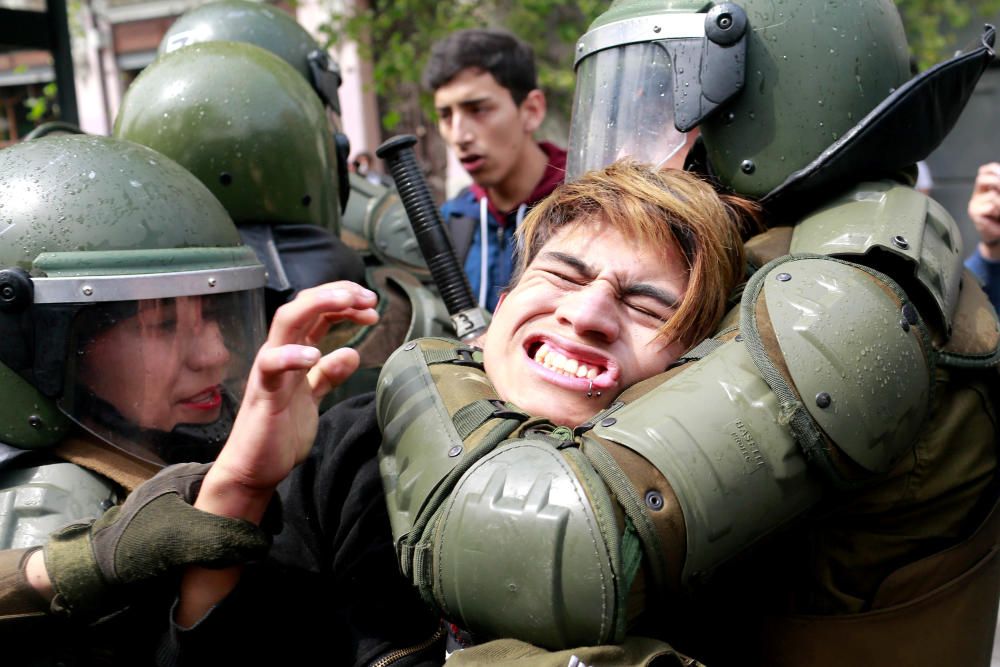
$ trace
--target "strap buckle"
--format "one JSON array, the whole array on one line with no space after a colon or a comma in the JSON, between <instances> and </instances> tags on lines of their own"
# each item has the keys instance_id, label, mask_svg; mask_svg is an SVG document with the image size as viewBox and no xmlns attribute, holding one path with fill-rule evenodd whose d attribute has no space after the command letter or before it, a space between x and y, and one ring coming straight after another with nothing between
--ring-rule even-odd
<instances>
[{"instance_id":1,"label":"strap buckle","mask_svg":"<svg viewBox=\"0 0 1000 667\"><path fill-rule=\"evenodd\" d=\"M521 422L527 421L528 417L525 413L514 410L508 407L506 403L499 399L488 399L490 403L495 407L494 411L491 415L491 418L511 419L515 419Z\"/></svg>"},{"instance_id":2,"label":"strap buckle","mask_svg":"<svg viewBox=\"0 0 1000 667\"><path fill-rule=\"evenodd\" d=\"M482 363L474 359L474 355L478 350L477 348L457 346L454 350L456 357L453 363L462 366L472 366L481 367Z\"/></svg>"}]
</instances>

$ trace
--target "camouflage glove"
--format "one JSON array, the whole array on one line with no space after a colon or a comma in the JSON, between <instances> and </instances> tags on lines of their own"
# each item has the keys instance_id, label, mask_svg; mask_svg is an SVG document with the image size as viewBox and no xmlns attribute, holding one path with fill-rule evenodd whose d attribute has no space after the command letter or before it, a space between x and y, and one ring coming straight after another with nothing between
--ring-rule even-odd
<instances>
[{"instance_id":1,"label":"camouflage glove","mask_svg":"<svg viewBox=\"0 0 1000 667\"><path fill-rule=\"evenodd\" d=\"M133 491L124 504L112 508L96 521L69 525L53 533L44 549L45 564L56 594L52 601L52 611L84 618L98 617L127 605L126 588L130 585L147 582L190 565L225 567L263 556L270 546L270 536L251 522L218 516L198 510L191 505L211 464L184 463L168 467Z\"/></svg>"}]
</instances>

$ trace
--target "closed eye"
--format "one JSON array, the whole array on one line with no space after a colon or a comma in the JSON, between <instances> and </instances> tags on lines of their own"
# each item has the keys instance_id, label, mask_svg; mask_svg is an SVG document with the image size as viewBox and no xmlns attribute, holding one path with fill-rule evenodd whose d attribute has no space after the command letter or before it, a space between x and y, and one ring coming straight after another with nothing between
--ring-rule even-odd
<instances>
[{"instance_id":1,"label":"closed eye","mask_svg":"<svg viewBox=\"0 0 1000 667\"><path fill-rule=\"evenodd\" d=\"M587 283L587 279L577 275L573 275L563 272L550 269L541 269L544 273L558 280L563 282L581 286Z\"/></svg>"},{"instance_id":2,"label":"closed eye","mask_svg":"<svg viewBox=\"0 0 1000 667\"><path fill-rule=\"evenodd\" d=\"M642 316L648 318L655 320L659 323L665 322L668 317L648 307L625 301L626 305L632 310Z\"/></svg>"}]
</instances>

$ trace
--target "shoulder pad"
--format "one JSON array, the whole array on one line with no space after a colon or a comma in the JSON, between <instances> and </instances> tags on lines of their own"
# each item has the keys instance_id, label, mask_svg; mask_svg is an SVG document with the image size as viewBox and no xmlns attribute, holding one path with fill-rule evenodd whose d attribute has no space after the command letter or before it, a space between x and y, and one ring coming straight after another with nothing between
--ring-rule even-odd
<instances>
[{"instance_id":1,"label":"shoulder pad","mask_svg":"<svg viewBox=\"0 0 1000 667\"><path fill-rule=\"evenodd\" d=\"M408 325L404 336L396 341L395 346L404 341L432 337L447 338L453 334L454 329L444 303L439 296L408 271L392 267L379 267L369 270L369 284L377 287L380 301L385 297L389 297L390 291L389 287L393 287L402 292L407 302L410 315ZM377 326L384 326L381 320Z\"/></svg>"},{"instance_id":2,"label":"shoulder pad","mask_svg":"<svg viewBox=\"0 0 1000 667\"><path fill-rule=\"evenodd\" d=\"M947 338L951 331L963 267L961 235L954 220L940 204L910 187L891 181L864 182L796 224L790 250L791 254L816 254L843 257L858 261L884 272L899 284L924 291L932 311L925 313Z\"/></svg>"},{"instance_id":3,"label":"shoulder pad","mask_svg":"<svg viewBox=\"0 0 1000 667\"><path fill-rule=\"evenodd\" d=\"M429 279L430 274L399 196L394 189L370 183L365 179L352 175L350 195L347 208L342 218L342 225L353 248L362 243L365 247L359 251L373 256L382 264L401 267L423 279Z\"/></svg>"},{"instance_id":4,"label":"shoulder pad","mask_svg":"<svg viewBox=\"0 0 1000 667\"><path fill-rule=\"evenodd\" d=\"M843 473L841 454L868 473L882 473L914 445L929 408L933 353L927 331L914 306L890 278L873 270L826 256L787 257L768 264L752 278L743 297L741 325L743 336L760 371L784 405L789 407L788 419L808 456L830 468Z\"/></svg>"},{"instance_id":5,"label":"shoulder pad","mask_svg":"<svg viewBox=\"0 0 1000 667\"><path fill-rule=\"evenodd\" d=\"M0 472L0 545L2 549L23 548L44 544L50 533L69 523L95 519L118 500L113 483L108 480L79 466L69 463L55 463L46 465Z\"/></svg>"}]
</instances>

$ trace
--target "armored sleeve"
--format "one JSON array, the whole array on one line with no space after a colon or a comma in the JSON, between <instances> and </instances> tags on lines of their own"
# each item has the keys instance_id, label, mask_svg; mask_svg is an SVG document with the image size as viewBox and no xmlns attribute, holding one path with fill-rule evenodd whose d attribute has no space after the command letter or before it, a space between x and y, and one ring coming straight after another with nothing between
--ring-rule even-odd
<instances>
[{"instance_id":1,"label":"armored sleeve","mask_svg":"<svg viewBox=\"0 0 1000 667\"><path fill-rule=\"evenodd\" d=\"M900 287L885 274L848 262L812 254L777 259L758 271L744 292L738 326L688 356L701 358L636 386L589 422L571 431L521 417L489 395L489 382L472 383L467 363L451 383L440 369L445 352L426 342L401 351L385 367L378 405L384 434L381 465L400 563L427 600L463 626L486 637L513 637L553 649L621 641L631 621L652 600L668 599L812 508L831 487L848 490L885 472L912 447L928 409L934 356L926 327Z\"/></svg>"}]
</instances>

